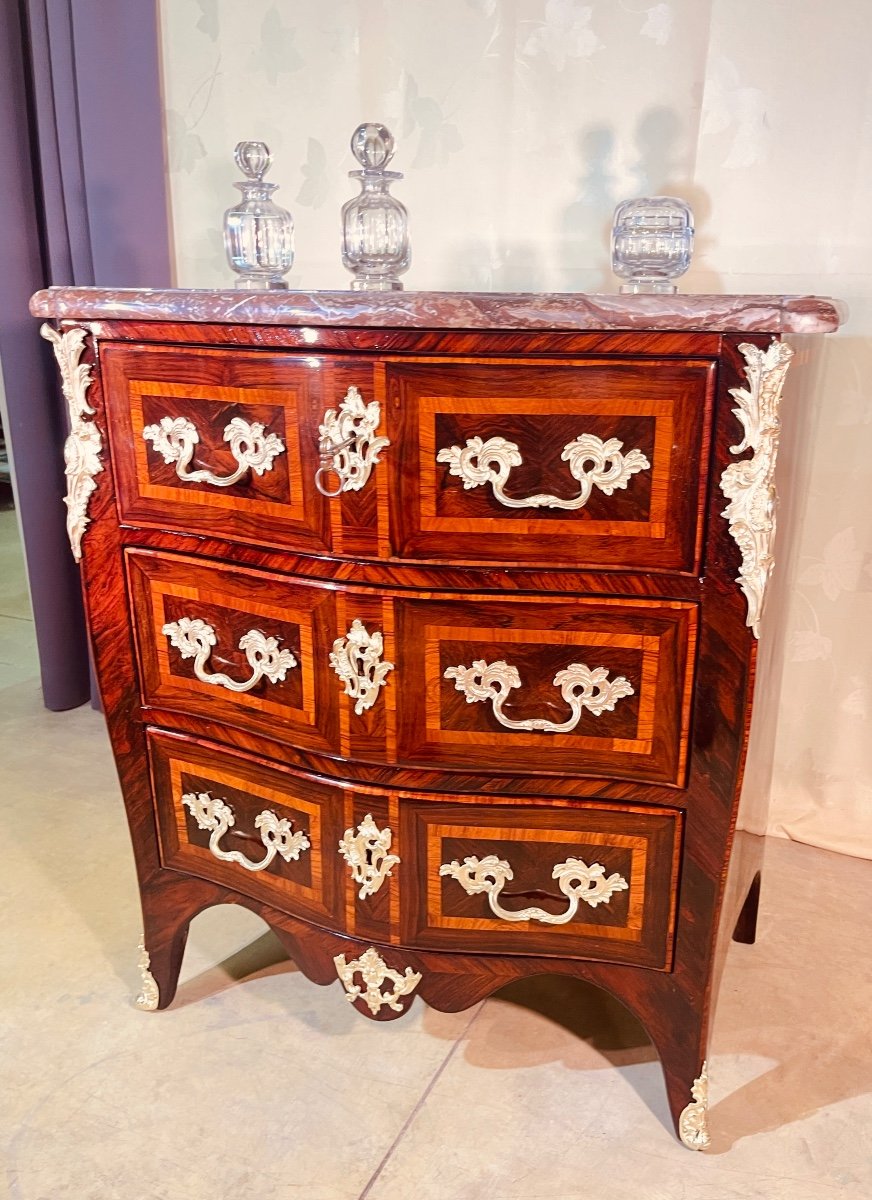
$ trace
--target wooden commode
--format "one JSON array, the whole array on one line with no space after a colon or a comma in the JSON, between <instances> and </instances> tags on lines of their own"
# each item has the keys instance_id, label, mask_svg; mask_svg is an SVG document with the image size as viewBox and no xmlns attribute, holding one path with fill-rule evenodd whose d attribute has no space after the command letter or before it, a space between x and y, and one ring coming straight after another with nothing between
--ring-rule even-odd
<instances>
[{"instance_id":1,"label":"wooden commode","mask_svg":"<svg viewBox=\"0 0 872 1200\"><path fill-rule=\"evenodd\" d=\"M110 291L52 288L32 300L61 367L72 427L67 447L68 531L82 574L94 656L135 849L143 911L142 1008L172 1003L190 920L207 906L234 901L262 916L310 980L338 985L360 1013L380 1021L401 1015L418 996L438 1010L461 1010L522 975L568 974L605 988L639 1017L660 1054L677 1132L688 1147L706 1147L707 1042L718 973L730 936L753 942L759 889L759 837L734 837L747 747L760 617L772 563L779 400L794 337L837 329L838 308L817 298Z\"/></svg>"}]
</instances>

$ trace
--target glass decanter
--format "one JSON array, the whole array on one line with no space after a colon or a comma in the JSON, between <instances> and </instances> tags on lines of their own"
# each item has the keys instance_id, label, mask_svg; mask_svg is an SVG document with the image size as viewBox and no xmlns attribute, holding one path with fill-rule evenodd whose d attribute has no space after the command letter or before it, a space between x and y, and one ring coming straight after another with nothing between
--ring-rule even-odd
<instances>
[{"instance_id":1,"label":"glass decanter","mask_svg":"<svg viewBox=\"0 0 872 1200\"><path fill-rule=\"evenodd\" d=\"M238 276L235 286L242 289L255 290L288 288L283 276L290 270L294 260L294 226L291 214L273 201L272 196L278 185L264 182L263 177L272 163L272 157L265 143L254 141L244 141L237 144L234 155L237 165L247 178L234 184L242 193L242 199L237 205L227 210L224 217L224 240L229 263Z\"/></svg>"},{"instance_id":2,"label":"glass decanter","mask_svg":"<svg viewBox=\"0 0 872 1200\"><path fill-rule=\"evenodd\" d=\"M398 276L407 270L411 261L407 210L389 191L392 182L403 178L403 174L385 169L394 154L395 144L390 131L380 124L364 123L357 128L351 138L351 149L362 169L349 172L349 178L360 180L361 192L342 207L342 262L353 274L351 290L401 290L403 285Z\"/></svg>"},{"instance_id":3,"label":"glass decanter","mask_svg":"<svg viewBox=\"0 0 872 1200\"><path fill-rule=\"evenodd\" d=\"M620 293L675 293L677 288L673 280L688 271L691 260L694 232L692 211L686 202L676 197L661 196L634 199L622 202L615 210L611 244L613 272L624 281L620 288Z\"/></svg>"}]
</instances>

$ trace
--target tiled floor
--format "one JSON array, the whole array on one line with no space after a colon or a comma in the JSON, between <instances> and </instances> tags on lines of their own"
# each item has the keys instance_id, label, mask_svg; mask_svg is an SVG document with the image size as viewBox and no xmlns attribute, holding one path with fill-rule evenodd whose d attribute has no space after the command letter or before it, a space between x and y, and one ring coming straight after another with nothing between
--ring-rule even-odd
<instances>
[{"instance_id":1,"label":"tiled floor","mask_svg":"<svg viewBox=\"0 0 872 1200\"><path fill-rule=\"evenodd\" d=\"M0 802L3 812L0 945L0 1194L15 1200L586 1200L868 1199L872 1194L872 965L868 951L872 864L781 841L771 842L759 943L731 948L716 1020L711 1068L713 1150L693 1155L672 1140L659 1065L639 1026L608 996L567 981L543 979L514 986L466 1013L444 1016L416 1002L407 1018L382 1025L363 1020L345 1003L339 986L319 989L297 973L257 918L233 907L205 912L193 922L178 999L164 1014L134 1009L138 904L124 818L101 718L88 708L52 715L41 707L26 599L14 548L13 515L0 513Z\"/></svg>"}]
</instances>

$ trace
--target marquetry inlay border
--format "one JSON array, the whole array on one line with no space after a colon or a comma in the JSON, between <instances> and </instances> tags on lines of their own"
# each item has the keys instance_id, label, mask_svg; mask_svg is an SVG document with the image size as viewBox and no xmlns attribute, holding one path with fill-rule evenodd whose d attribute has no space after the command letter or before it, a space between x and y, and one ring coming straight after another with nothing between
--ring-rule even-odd
<instances>
[{"instance_id":1,"label":"marquetry inlay border","mask_svg":"<svg viewBox=\"0 0 872 1200\"><path fill-rule=\"evenodd\" d=\"M555 862L568 854L561 847L577 848L581 845L602 846L602 860L607 864L608 848L629 849L631 856L627 919L623 925L574 921L562 926L548 926L548 934L598 937L623 941L639 942L642 937L648 869L649 838L643 835L630 835L583 831L581 818L578 830L477 826L473 824L427 825L427 900L428 924L431 928L505 931L505 922L488 914L476 918L451 916L442 913L443 878L439 874L440 865L447 860L443 840L453 838L479 842L482 854L489 853L494 841L534 844L546 854L549 846L555 845ZM508 927L523 933L532 929L541 930L542 926L528 920Z\"/></svg>"},{"instance_id":2,"label":"marquetry inlay border","mask_svg":"<svg viewBox=\"0 0 872 1200\"><path fill-rule=\"evenodd\" d=\"M300 396L293 386L281 389L215 386L156 380L129 379L128 394L136 472L136 487L140 498L171 504L199 505L231 511L245 511L273 517L283 521L305 523L306 515L303 500L303 472L300 448ZM180 481L174 486L152 484L149 477L149 461L156 461L155 451L143 437L143 429L147 422L142 411L145 396L189 400L197 404L225 406L229 404L242 408L257 406L278 408L283 412L284 430L273 430L282 436L287 456L288 493L287 502L278 502L264 498L229 495L222 489L188 485ZM281 467L281 456L276 461L276 469ZM176 415L168 405L168 415ZM182 415L191 416L187 409Z\"/></svg>"},{"instance_id":3,"label":"marquetry inlay border","mask_svg":"<svg viewBox=\"0 0 872 1200\"><path fill-rule=\"evenodd\" d=\"M675 433L675 406L671 400L634 401L631 406L620 400L586 400L578 412L567 413L567 400L530 397L524 399L439 396L424 395L419 398L418 448L421 484L420 507L420 529L427 532L472 532L478 529L491 533L515 534L533 531L539 537L571 535L578 538L598 536L648 538L662 541L667 535L670 473ZM510 417L514 415L553 415L573 419L578 426L588 417L654 417L655 425L649 516L647 521L538 518L535 511L510 519L493 516L438 516L436 504L437 496L447 468L435 459L442 446L437 444L436 421L440 414L460 413L488 417ZM549 480L542 490L552 490L555 480ZM460 481L454 480L456 487L463 489Z\"/></svg>"},{"instance_id":4,"label":"marquetry inlay border","mask_svg":"<svg viewBox=\"0 0 872 1200\"><path fill-rule=\"evenodd\" d=\"M208 782L209 792L224 799L222 788L230 788L252 799L255 808L272 809L280 817L287 815L290 809L305 815L305 823L299 826L309 839L304 865L309 867L311 885L291 879L284 873L268 871L254 881L256 885L276 891L325 914L332 915L324 902L324 855L333 852L332 844L325 847L322 816L323 803L301 798L289 792L276 789L237 774L218 763L208 767L179 755L168 756L161 745L157 751L166 760L169 770L173 824L171 828L163 821L162 858L165 866L192 869L209 878L231 879L242 889L250 888L251 879L233 865L217 862L206 845L201 846L189 840L189 823L194 821L180 799L186 788L181 777L186 773ZM245 828L245 817L237 813L237 829Z\"/></svg>"},{"instance_id":5,"label":"marquetry inlay border","mask_svg":"<svg viewBox=\"0 0 872 1200\"><path fill-rule=\"evenodd\" d=\"M377 536L378 558L390 558L392 554L392 534L390 512L391 470L375 471ZM391 424L390 407L387 401L387 377L388 365L384 360L372 364L373 380L373 394L381 398L384 406L386 427ZM341 523L337 523L341 530L340 537L344 536Z\"/></svg>"},{"instance_id":6,"label":"marquetry inlay border","mask_svg":"<svg viewBox=\"0 0 872 1200\"><path fill-rule=\"evenodd\" d=\"M209 613L217 608L243 614L255 623L258 615L286 625L296 625L299 630L299 647L283 646L293 651L301 675L303 700L302 707L277 703L266 696L228 694L224 699L245 709L253 709L287 718L291 715L301 717L311 729L316 729L315 684L313 667L314 635L312 624L313 608L280 608L227 595L211 587L201 588L170 583L147 576L151 603L151 622L150 633L159 671L159 688L164 684L175 689L180 687L214 698L216 688L197 679L190 664L182 664L187 668L182 675L173 673L170 668L172 650L167 635L163 633L163 625L174 618L166 612L164 598L172 597L191 601L192 611L208 620ZM222 648L223 652L242 657L234 644ZM241 677L246 673L246 665L242 660L238 669Z\"/></svg>"},{"instance_id":7,"label":"marquetry inlay border","mask_svg":"<svg viewBox=\"0 0 872 1200\"><path fill-rule=\"evenodd\" d=\"M483 643L546 644L640 650L642 655L642 675L640 681L633 680L633 687L639 695L637 735L633 740L568 733L561 733L560 747L597 749L619 753L650 755L656 726L654 721L661 636L543 629L496 629L492 627L432 626L428 624L425 628L425 669L428 687L441 678L440 645L443 640L469 641L477 647ZM543 734L512 731L506 733L477 730L463 731L447 729L441 723L441 710L427 706L427 730L433 741L482 746L518 745L542 747Z\"/></svg>"}]
</instances>

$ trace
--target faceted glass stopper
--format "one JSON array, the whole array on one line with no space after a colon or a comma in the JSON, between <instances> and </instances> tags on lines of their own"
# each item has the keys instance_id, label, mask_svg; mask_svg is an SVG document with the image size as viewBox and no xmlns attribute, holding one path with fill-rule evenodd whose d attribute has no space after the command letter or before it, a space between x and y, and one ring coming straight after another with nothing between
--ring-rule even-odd
<instances>
[{"instance_id":1,"label":"faceted glass stopper","mask_svg":"<svg viewBox=\"0 0 872 1200\"><path fill-rule=\"evenodd\" d=\"M383 170L393 157L395 146L394 138L387 128L378 123L364 123L357 127L352 136L350 145L353 154L364 170Z\"/></svg>"},{"instance_id":2,"label":"faceted glass stopper","mask_svg":"<svg viewBox=\"0 0 872 1200\"><path fill-rule=\"evenodd\" d=\"M272 162L272 157L266 144L258 141L242 141L236 145L234 154L235 162L245 176L254 180L260 180L269 168Z\"/></svg>"},{"instance_id":3,"label":"faceted glass stopper","mask_svg":"<svg viewBox=\"0 0 872 1200\"><path fill-rule=\"evenodd\" d=\"M664 196L640 198L623 202L615 210L611 244L613 272L625 281L619 290L623 293L674 293L677 289L672 281L687 271L690 265L694 238L693 215L689 205L679 198Z\"/></svg>"}]
</instances>

